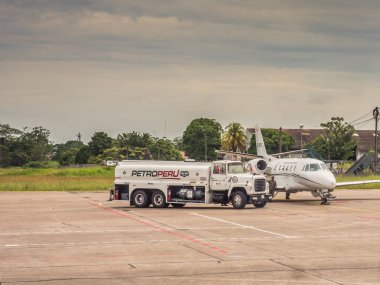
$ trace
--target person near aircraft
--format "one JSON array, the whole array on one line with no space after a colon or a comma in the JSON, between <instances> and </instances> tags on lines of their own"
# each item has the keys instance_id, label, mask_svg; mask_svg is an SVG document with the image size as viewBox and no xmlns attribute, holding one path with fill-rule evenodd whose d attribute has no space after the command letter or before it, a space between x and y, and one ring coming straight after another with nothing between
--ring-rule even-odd
<instances>
[{"instance_id":1,"label":"person near aircraft","mask_svg":"<svg viewBox=\"0 0 380 285\"><path fill-rule=\"evenodd\" d=\"M275 191L277 187L276 181L274 180L274 176L272 176L270 181L268 182L269 186L269 190L270 194L271 195L273 196Z\"/></svg>"}]
</instances>

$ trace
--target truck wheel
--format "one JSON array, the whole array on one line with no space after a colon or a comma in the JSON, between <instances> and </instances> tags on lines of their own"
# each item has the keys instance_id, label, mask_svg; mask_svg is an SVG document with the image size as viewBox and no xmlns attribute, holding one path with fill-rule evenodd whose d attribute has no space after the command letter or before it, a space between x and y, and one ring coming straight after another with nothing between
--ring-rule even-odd
<instances>
[{"instance_id":1,"label":"truck wheel","mask_svg":"<svg viewBox=\"0 0 380 285\"><path fill-rule=\"evenodd\" d=\"M137 190L134 195L133 198L133 202L135 206L135 207L140 208L144 208L150 205L149 197L145 191L141 190Z\"/></svg>"},{"instance_id":2,"label":"truck wheel","mask_svg":"<svg viewBox=\"0 0 380 285\"><path fill-rule=\"evenodd\" d=\"M265 206L267 202L268 201L262 200L260 201L254 201L253 204L256 208L261 208L265 207Z\"/></svg>"},{"instance_id":3,"label":"truck wheel","mask_svg":"<svg viewBox=\"0 0 380 285\"><path fill-rule=\"evenodd\" d=\"M247 202L247 197L245 193L241 191L237 191L232 193L232 197L231 201L234 208L237 209L242 209L246 206Z\"/></svg>"},{"instance_id":4,"label":"truck wheel","mask_svg":"<svg viewBox=\"0 0 380 285\"><path fill-rule=\"evenodd\" d=\"M172 203L171 205L175 208L181 208L185 206L185 204L181 203Z\"/></svg>"},{"instance_id":5,"label":"truck wheel","mask_svg":"<svg viewBox=\"0 0 380 285\"><path fill-rule=\"evenodd\" d=\"M163 192L159 191L154 191L152 194L151 201L153 205L153 207L158 208L164 208L168 206L168 203L166 203L166 198Z\"/></svg>"}]
</instances>

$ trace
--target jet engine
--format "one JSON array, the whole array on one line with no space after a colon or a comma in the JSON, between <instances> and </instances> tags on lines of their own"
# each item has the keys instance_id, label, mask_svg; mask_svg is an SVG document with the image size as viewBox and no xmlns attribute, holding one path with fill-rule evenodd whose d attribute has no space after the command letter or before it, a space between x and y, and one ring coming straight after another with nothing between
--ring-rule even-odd
<instances>
[{"instance_id":1,"label":"jet engine","mask_svg":"<svg viewBox=\"0 0 380 285\"><path fill-rule=\"evenodd\" d=\"M265 160L261 159L254 159L248 162L248 169L250 173L255 174L263 174L267 167L267 163Z\"/></svg>"}]
</instances>

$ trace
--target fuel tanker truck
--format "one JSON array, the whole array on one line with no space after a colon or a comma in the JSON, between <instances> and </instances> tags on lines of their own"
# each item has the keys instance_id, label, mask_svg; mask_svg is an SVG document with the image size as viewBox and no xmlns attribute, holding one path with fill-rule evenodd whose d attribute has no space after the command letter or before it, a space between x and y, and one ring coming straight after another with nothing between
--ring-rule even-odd
<instances>
[{"instance_id":1,"label":"fuel tanker truck","mask_svg":"<svg viewBox=\"0 0 380 285\"><path fill-rule=\"evenodd\" d=\"M242 163L235 161L193 162L179 161L120 161L115 169L114 194L114 199L129 201L131 206L142 208L149 207L151 203L155 208L164 208L170 205L174 207L182 207L188 203L197 204L214 204L219 203L223 205L232 204L235 209L243 209L247 203L251 203L258 208L263 208L271 198L266 180L263 174L267 163L263 160L257 159L250 163L253 167L253 173L246 172Z\"/></svg>"}]
</instances>

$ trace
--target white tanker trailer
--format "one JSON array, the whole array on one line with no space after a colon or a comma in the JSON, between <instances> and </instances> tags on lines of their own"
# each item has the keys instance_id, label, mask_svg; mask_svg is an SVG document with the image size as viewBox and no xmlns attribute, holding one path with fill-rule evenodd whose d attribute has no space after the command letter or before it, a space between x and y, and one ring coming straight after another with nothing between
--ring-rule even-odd
<instances>
[{"instance_id":1,"label":"white tanker trailer","mask_svg":"<svg viewBox=\"0 0 380 285\"><path fill-rule=\"evenodd\" d=\"M114 196L114 200L125 200L130 201L130 205L141 208L147 207L151 204L157 208L162 208L166 207L170 204L174 207L182 207L187 203L206 204L218 203L225 205L232 203L233 207L237 209L241 209L245 207L247 203L252 203L255 207L260 208L264 207L267 201L271 199L265 177L263 173L266 167L265 161L257 159L255 166L255 174L245 172L242 162L231 161L199 162L153 161L123 161L119 162L115 169Z\"/></svg>"}]
</instances>

